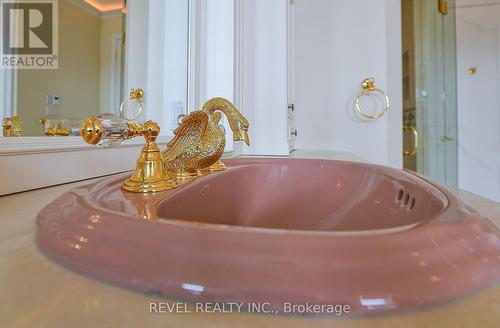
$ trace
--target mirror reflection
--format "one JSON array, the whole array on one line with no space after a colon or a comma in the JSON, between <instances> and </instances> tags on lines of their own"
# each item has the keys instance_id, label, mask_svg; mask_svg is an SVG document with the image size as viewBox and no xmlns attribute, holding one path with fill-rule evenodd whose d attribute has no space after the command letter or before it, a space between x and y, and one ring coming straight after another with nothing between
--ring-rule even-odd
<instances>
[{"instance_id":1,"label":"mirror reflection","mask_svg":"<svg viewBox=\"0 0 500 328\"><path fill-rule=\"evenodd\" d=\"M17 126L21 122L21 136L66 135L77 134L82 119L100 112L117 112L121 102L123 81L124 23L123 5L122 0L92 1L76 0L68 1L58 1L58 69L1 69L2 87L2 107L3 129L8 131L6 136L12 136L19 132Z\"/></svg>"}]
</instances>

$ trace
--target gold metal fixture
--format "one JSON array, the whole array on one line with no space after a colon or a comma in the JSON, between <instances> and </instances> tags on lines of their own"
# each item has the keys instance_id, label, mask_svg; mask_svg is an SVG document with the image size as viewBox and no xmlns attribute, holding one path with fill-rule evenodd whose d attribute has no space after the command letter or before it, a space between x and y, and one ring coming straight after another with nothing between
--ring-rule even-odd
<instances>
[{"instance_id":1,"label":"gold metal fixture","mask_svg":"<svg viewBox=\"0 0 500 328\"><path fill-rule=\"evenodd\" d=\"M470 75L475 75L477 71L477 67L470 67L467 69L467 73Z\"/></svg>"},{"instance_id":2,"label":"gold metal fixture","mask_svg":"<svg viewBox=\"0 0 500 328\"><path fill-rule=\"evenodd\" d=\"M5 137L20 137L22 132L21 125L22 127L22 122L18 116L13 116L11 117L6 117L2 119L3 135Z\"/></svg>"},{"instance_id":3,"label":"gold metal fixture","mask_svg":"<svg viewBox=\"0 0 500 328\"><path fill-rule=\"evenodd\" d=\"M438 11L443 15L447 15L448 13L448 4L446 0L438 0Z\"/></svg>"},{"instance_id":4,"label":"gold metal fixture","mask_svg":"<svg viewBox=\"0 0 500 328\"><path fill-rule=\"evenodd\" d=\"M179 127L174 132L174 137L163 153L163 157L167 170L175 172L177 181L182 181L191 179L197 176L200 170L220 171L225 169L224 165L220 160L225 148L225 133L223 128L219 124L222 117L222 113L226 115L233 134L233 141L245 141L248 146L249 142L248 132L249 124L247 120L236 108L232 103L223 98L213 98L206 102L201 110L194 111L187 116L181 118Z\"/></svg>"},{"instance_id":5,"label":"gold metal fixture","mask_svg":"<svg viewBox=\"0 0 500 328\"><path fill-rule=\"evenodd\" d=\"M68 128L59 128L55 130L55 134L59 136L69 136L70 134L70 129Z\"/></svg>"},{"instance_id":6,"label":"gold metal fixture","mask_svg":"<svg viewBox=\"0 0 500 328\"><path fill-rule=\"evenodd\" d=\"M136 89L131 89L131 90L128 97L124 99L120 105L120 115L122 119L129 121L134 121L138 119L142 113L143 109L143 105L142 100L144 96L144 92L143 89L139 88L134 88ZM125 105L129 102L130 102L133 101L137 102L138 106L139 109L137 114L133 117L132 118L128 118L125 114Z\"/></svg>"},{"instance_id":7,"label":"gold metal fixture","mask_svg":"<svg viewBox=\"0 0 500 328\"><path fill-rule=\"evenodd\" d=\"M440 137L440 140L443 142L453 141L454 139L449 137L445 135L444 135Z\"/></svg>"},{"instance_id":8,"label":"gold metal fixture","mask_svg":"<svg viewBox=\"0 0 500 328\"><path fill-rule=\"evenodd\" d=\"M55 128L57 129L51 128L46 128L44 132L45 135L48 136L69 136L71 133L70 129L66 128Z\"/></svg>"},{"instance_id":9,"label":"gold metal fixture","mask_svg":"<svg viewBox=\"0 0 500 328\"><path fill-rule=\"evenodd\" d=\"M224 165L220 160L225 148L225 131L219 124L223 113L227 116L235 141L244 141L249 145L248 129L249 124L246 118L236 109L232 103L223 98L215 98L206 102L202 109L194 111L190 114L180 119L180 124L174 132L175 136L167 146L166 150L161 153L156 142L160 129L157 123L150 121L138 124L119 118L111 114L101 114L87 118L82 124L80 132L83 138L87 143L95 145L116 142L121 142L139 135L143 135L146 141L136 165L133 175L123 185L124 190L134 192L154 192L171 189L177 187L177 182L188 180L200 175L225 169Z\"/></svg>"},{"instance_id":10,"label":"gold metal fixture","mask_svg":"<svg viewBox=\"0 0 500 328\"><path fill-rule=\"evenodd\" d=\"M390 106L390 102L389 98L386 93L382 90L376 87L376 83L374 78L370 77L363 80L361 84L362 89L357 95L355 99L355 108L358 113L364 117L371 120L375 120L380 118L389 110ZM372 92L378 92L384 97L385 103L383 111L373 115L365 112L361 109L360 104L360 98L365 95Z\"/></svg>"},{"instance_id":11,"label":"gold metal fixture","mask_svg":"<svg viewBox=\"0 0 500 328\"><path fill-rule=\"evenodd\" d=\"M144 136L146 143L142 149L139 159L137 160L135 169L131 177L123 184L122 188L127 191L143 193L150 192L158 192L172 189L177 187L176 181L172 179L165 169L160 150L156 142L157 137L160 131L158 124L152 121L148 121L141 124L126 122L126 131L120 131L125 133L124 139L129 139L140 135ZM87 118L82 124L81 129L81 134L84 140L90 144L98 144L106 133L111 132L106 130L102 119L97 116ZM108 127L111 131L113 127Z\"/></svg>"},{"instance_id":12,"label":"gold metal fixture","mask_svg":"<svg viewBox=\"0 0 500 328\"><path fill-rule=\"evenodd\" d=\"M57 133L55 133L55 129L53 128L46 128L44 131L44 135L47 136L53 136Z\"/></svg>"},{"instance_id":13,"label":"gold metal fixture","mask_svg":"<svg viewBox=\"0 0 500 328\"><path fill-rule=\"evenodd\" d=\"M404 150L403 152L403 156L407 157L414 156L417 154L419 147L419 140L418 142L419 136L418 131L414 126L408 125L404 125L403 128L403 132L411 132L413 135L413 148L410 150Z\"/></svg>"}]
</instances>

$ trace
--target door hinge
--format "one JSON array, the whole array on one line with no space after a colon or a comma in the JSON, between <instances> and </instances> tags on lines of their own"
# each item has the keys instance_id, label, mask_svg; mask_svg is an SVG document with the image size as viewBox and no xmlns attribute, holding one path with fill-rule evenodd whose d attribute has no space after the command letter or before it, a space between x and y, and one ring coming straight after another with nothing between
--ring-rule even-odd
<instances>
[{"instance_id":1,"label":"door hinge","mask_svg":"<svg viewBox=\"0 0 500 328\"><path fill-rule=\"evenodd\" d=\"M438 0L438 11L443 15L447 15L448 13L448 4L446 0Z\"/></svg>"}]
</instances>

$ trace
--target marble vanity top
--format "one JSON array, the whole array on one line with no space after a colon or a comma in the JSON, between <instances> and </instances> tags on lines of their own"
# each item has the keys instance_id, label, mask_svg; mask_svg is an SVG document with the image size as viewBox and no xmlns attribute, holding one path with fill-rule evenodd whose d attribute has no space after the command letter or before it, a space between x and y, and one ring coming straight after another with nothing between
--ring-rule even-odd
<instances>
[{"instance_id":1,"label":"marble vanity top","mask_svg":"<svg viewBox=\"0 0 500 328\"><path fill-rule=\"evenodd\" d=\"M94 179L12 195L0 197L0 305L0 327L193 327L319 327L436 327L500 327L500 286L489 287L469 296L441 306L404 313L394 313L368 317L358 317L347 314L337 317L304 317L297 315L281 315L245 313L204 313L197 311L194 304L188 304L186 308L182 301L167 300L159 296L144 294L120 288L80 275L54 263L40 252L35 243L36 222L35 217L41 208L65 191L89 183ZM500 204L460 190L455 190L461 197L493 222L500 228ZM170 305L177 303L181 305L174 313L150 313L151 303L166 303Z\"/></svg>"}]
</instances>

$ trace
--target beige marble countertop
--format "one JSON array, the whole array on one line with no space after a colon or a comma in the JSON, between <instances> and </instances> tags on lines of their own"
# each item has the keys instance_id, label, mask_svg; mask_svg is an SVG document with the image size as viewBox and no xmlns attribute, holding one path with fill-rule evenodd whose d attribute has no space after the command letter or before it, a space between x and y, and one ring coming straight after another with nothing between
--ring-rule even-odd
<instances>
[{"instance_id":1,"label":"beige marble countertop","mask_svg":"<svg viewBox=\"0 0 500 328\"><path fill-rule=\"evenodd\" d=\"M62 193L74 187L89 183L94 180L90 180L0 197L0 327L183 327L309 327L486 327L500 327L500 286L488 288L459 300L433 308L408 313L388 314L372 317L355 317L347 315L339 318L319 318L241 313L219 313L213 314L201 313L175 313L161 314L149 312L150 302L164 302L169 301L156 296L146 295L106 284L65 269L47 258L38 250L34 241L36 229L35 216L40 209ZM485 199L459 190L460 195L474 207L500 227L500 204Z\"/></svg>"}]
</instances>

